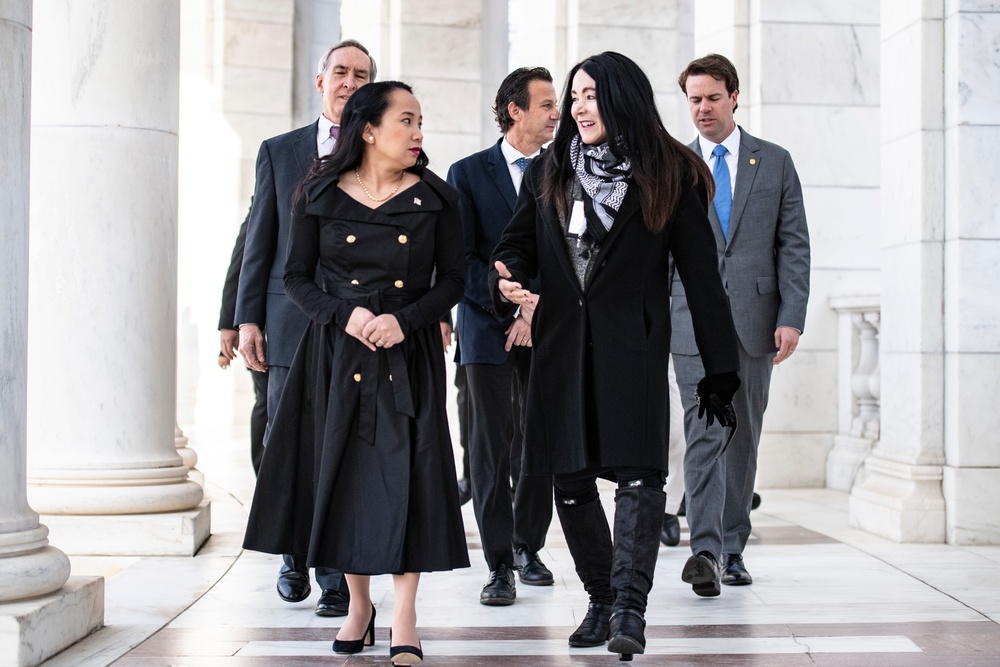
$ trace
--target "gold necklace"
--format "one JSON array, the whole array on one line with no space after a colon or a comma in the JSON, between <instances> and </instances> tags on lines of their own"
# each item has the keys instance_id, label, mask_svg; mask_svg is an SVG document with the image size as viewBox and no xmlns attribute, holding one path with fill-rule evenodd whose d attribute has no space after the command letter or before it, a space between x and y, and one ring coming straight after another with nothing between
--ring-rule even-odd
<instances>
[{"instance_id":1,"label":"gold necklace","mask_svg":"<svg viewBox=\"0 0 1000 667\"><path fill-rule=\"evenodd\" d=\"M390 198L397 193L405 177L405 170L401 175L399 181L394 189L387 195L381 198L377 198L372 195L361 178L359 167L356 167L355 171L357 180L367 197L374 202L383 202Z\"/></svg>"}]
</instances>

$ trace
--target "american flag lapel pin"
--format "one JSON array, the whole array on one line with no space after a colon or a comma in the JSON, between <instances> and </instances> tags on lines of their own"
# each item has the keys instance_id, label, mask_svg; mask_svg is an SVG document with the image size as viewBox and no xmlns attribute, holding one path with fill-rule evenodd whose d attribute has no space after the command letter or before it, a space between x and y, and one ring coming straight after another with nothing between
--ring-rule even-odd
<instances>
[{"instance_id":1,"label":"american flag lapel pin","mask_svg":"<svg viewBox=\"0 0 1000 667\"><path fill-rule=\"evenodd\" d=\"M414 204L420 206L418 205L422 205L421 199L415 197L413 201Z\"/></svg>"}]
</instances>

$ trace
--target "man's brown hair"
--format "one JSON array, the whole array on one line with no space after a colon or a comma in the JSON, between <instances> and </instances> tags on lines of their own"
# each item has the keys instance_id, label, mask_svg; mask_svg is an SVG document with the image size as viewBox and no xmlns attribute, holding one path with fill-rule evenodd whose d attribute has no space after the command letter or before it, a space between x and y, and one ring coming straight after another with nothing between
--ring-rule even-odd
<instances>
[{"instance_id":1,"label":"man's brown hair","mask_svg":"<svg viewBox=\"0 0 1000 667\"><path fill-rule=\"evenodd\" d=\"M736 69L732 62L727 58L721 55L713 53L692 61L679 76L678 83L682 91L687 94L686 83L689 76L702 75L708 75L717 80L723 82L729 95L739 90L739 81ZM738 108L738 104L734 109Z\"/></svg>"}]
</instances>

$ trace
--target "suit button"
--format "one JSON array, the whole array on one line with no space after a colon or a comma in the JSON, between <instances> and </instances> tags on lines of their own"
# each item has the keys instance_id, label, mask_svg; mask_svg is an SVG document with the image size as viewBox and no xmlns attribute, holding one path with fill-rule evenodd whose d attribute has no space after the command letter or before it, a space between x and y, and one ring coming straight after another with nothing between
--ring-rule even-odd
<instances>
[{"instance_id":1,"label":"suit button","mask_svg":"<svg viewBox=\"0 0 1000 667\"><path fill-rule=\"evenodd\" d=\"M408 242L408 238L405 234L401 234L397 239L400 244L405 244Z\"/></svg>"},{"instance_id":2,"label":"suit button","mask_svg":"<svg viewBox=\"0 0 1000 667\"><path fill-rule=\"evenodd\" d=\"M578 304L581 308L583 306L583 302L582 299L580 299L578 300Z\"/></svg>"},{"instance_id":3,"label":"suit button","mask_svg":"<svg viewBox=\"0 0 1000 667\"><path fill-rule=\"evenodd\" d=\"M731 257L732 256L732 252L728 250L725 252L725 256L727 257Z\"/></svg>"},{"instance_id":4,"label":"suit button","mask_svg":"<svg viewBox=\"0 0 1000 667\"><path fill-rule=\"evenodd\" d=\"M356 383L361 381L361 375L360 373L356 373L353 377Z\"/></svg>"},{"instance_id":5,"label":"suit button","mask_svg":"<svg viewBox=\"0 0 1000 667\"><path fill-rule=\"evenodd\" d=\"M393 285L397 288L401 288L404 286L404 282L401 280L396 280Z\"/></svg>"},{"instance_id":6,"label":"suit button","mask_svg":"<svg viewBox=\"0 0 1000 667\"><path fill-rule=\"evenodd\" d=\"M356 279L355 279L351 281L352 286L353 285L359 285L359 281Z\"/></svg>"},{"instance_id":7,"label":"suit button","mask_svg":"<svg viewBox=\"0 0 1000 667\"><path fill-rule=\"evenodd\" d=\"M346 238L347 243L353 243L356 241L356 237L353 235L348 235Z\"/></svg>"}]
</instances>

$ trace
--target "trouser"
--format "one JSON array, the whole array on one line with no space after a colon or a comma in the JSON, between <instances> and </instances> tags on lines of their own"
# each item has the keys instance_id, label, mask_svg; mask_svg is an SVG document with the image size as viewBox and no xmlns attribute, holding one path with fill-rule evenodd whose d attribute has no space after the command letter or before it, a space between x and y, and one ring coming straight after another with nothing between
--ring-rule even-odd
<instances>
[{"instance_id":1,"label":"trouser","mask_svg":"<svg viewBox=\"0 0 1000 667\"><path fill-rule=\"evenodd\" d=\"M668 473L665 490L666 494L666 512L673 515L677 515L685 493L684 468L684 458L686 451L686 443L684 431L684 410L674 369L673 354L669 357L668 372L669 406Z\"/></svg>"},{"instance_id":2,"label":"trouser","mask_svg":"<svg viewBox=\"0 0 1000 667\"><path fill-rule=\"evenodd\" d=\"M484 556L491 571L497 570L500 565L513 566L513 547L523 547L532 552L538 552L544 545L553 510L551 476L529 476L524 474L522 464L522 421L519 416L524 398L530 361L530 351L522 347L514 347L502 365L470 364L465 365L468 385L469 449L474 511L479 529Z\"/></svg>"},{"instance_id":3,"label":"trouser","mask_svg":"<svg viewBox=\"0 0 1000 667\"><path fill-rule=\"evenodd\" d=\"M698 419L698 408L694 395L697 384L705 375L700 356L674 354L678 382L684 407L687 448L685 456L685 473L687 501L687 520L691 532L690 541L692 552L707 551L717 556L727 553L742 553L749 538L751 529L750 510L757 466L757 456L763 416L768 400L773 354L753 358L739 343L741 385L733 399L738 425L736 432L724 454L720 456L730 431L718 423L706 428L705 419Z\"/></svg>"}]
</instances>

